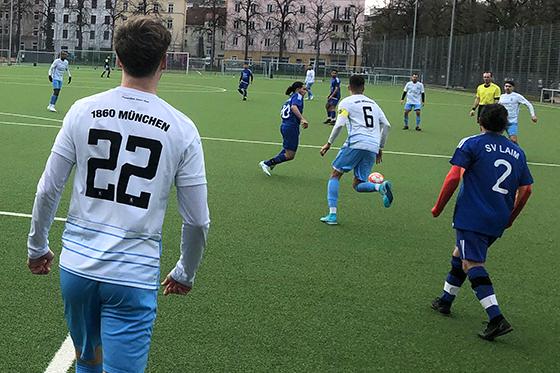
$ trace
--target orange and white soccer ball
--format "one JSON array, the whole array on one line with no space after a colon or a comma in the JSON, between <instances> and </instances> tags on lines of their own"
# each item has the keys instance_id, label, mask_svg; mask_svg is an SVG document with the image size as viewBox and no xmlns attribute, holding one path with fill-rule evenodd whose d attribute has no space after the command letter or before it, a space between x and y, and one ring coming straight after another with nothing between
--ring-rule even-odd
<instances>
[{"instance_id":1,"label":"orange and white soccer ball","mask_svg":"<svg viewBox=\"0 0 560 373\"><path fill-rule=\"evenodd\" d=\"M379 184L383 183L384 179L384 177L381 173L377 172L373 172L368 176L368 180L373 183L378 184Z\"/></svg>"}]
</instances>

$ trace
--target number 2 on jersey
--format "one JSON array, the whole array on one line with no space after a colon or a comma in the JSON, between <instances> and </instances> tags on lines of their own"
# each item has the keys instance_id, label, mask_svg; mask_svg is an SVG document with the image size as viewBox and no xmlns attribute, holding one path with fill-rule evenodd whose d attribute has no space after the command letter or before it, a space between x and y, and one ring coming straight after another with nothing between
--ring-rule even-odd
<instances>
[{"instance_id":1,"label":"number 2 on jersey","mask_svg":"<svg viewBox=\"0 0 560 373\"><path fill-rule=\"evenodd\" d=\"M127 151L134 152L138 148L148 149L150 152L147 167L141 167L127 163L123 164L121 168L116 191L116 202L146 209L148 208L149 201L151 194L142 191L139 196L128 195L126 192L131 175L149 180L154 178L156 174L162 149L162 143L156 140L130 135L127 140L126 147ZM97 169L103 169L113 171L116 169L119 152L122 141L122 135L117 132L107 130L95 129L89 129L88 145L98 145L99 140L107 140L110 142L109 153L109 158L89 158L86 182L86 196L106 200L115 201L115 185L109 183L106 189L95 187L95 178Z\"/></svg>"},{"instance_id":2,"label":"number 2 on jersey","mask_svg":"<svg viewBox=\"0 0 560 373\"><path fill-rule=\"evenodd\" d=\"M504 166L506 167L505 171L497 180L495 184L492 188L493 191L506 195L510 192L507 189L500 187L500 184L505 181L512 171L512 167L510 163L507 161L503 159L497 159L494 163L494 167Z\"/></svg>"}]
</instances>

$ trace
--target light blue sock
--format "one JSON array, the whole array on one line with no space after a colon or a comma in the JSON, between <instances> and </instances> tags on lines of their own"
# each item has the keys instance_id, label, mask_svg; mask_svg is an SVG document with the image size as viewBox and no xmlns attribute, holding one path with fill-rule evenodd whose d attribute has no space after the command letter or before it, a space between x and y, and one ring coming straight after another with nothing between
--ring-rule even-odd
<instances>
[{"instance_id":1,"label":"light blue sock","mask_svg":"<svg viewBox=\"0 0 560 373\"><path fill-rule=\"evenodd\" d=\"M416 116L416 126L418 127L420 126L421 118L420 116Z\"/></svg>"},{"instance_id":2,"label":"light blue sock","mask_svg":"<svg viewBox=\"0 0 560 373\"><path fill-rule=\"evenodd\" d=\"M328 197L327 197L329 209L333 207L336 208L337 206L339 187L339 180L340 179L331 177L328 182Z\"/></svg>"},{"instance_id":3,"label":"light blue sock","mask_svg":"<svg viewBox=\"0 0 560 373\"><path fill-rule=\"evenodd\" d=\"M93 365L86 364L78 362L76 364L76 373L102 373L103 371L103 364Z\"/></svg>"},{"instance_id":4,"label":"light blue sock","mask_svg":"<svg viewBox=\"0 0 560 373\"><path fill-rule=\"evenodd\" d=\"M51 95L50 104L52 105L56 104L56 103L58 96L54 95Z\"/></svg>"},{"instance_id":5,"label":"light blue sock","mask_svg":"<svg viewBox=\"0 0 560 373\"><path fill-rule=\"evenodd\" d=\"M406 114L404 117L404 125L407 126L408 126L408 117Z\"/></svg>"},{"instance_id":6,"label":"light blue sock","mask_svg":"<svg viewBox=\"0 0 560 373\"><path fill-rule=\"evenodd\" d=\"M376 184L369 182L363 182L356 185L355 188L356 191L361 193L365 192L367 193L374 192L378 191L379 185L380 184Z\"/></svg>"}]
</instances>

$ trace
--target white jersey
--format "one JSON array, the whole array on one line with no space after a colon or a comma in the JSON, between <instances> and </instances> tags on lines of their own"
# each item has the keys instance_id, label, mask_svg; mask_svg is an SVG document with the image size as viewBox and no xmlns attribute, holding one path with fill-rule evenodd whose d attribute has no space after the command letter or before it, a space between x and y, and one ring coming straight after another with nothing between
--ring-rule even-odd
<instances>
[{"instance_id":1,"label":"white jersey","mask_svg":"<svg viewBox=\"0 0 560 373\"><path fill-rule=\"evenodd\" d=\"M423 83L419 82L414 83L410 81L404 86L404 91L407 92L406 99L406 103L409 104L413 104L417 105L422 103L422 94L425 92Z\"/></svg>"},{"instance_id":2,"label":"white jersey","mask_svg":"<svg viewBox=\"0 0 560 373\"><path fill-rule=\"evenodd\" d=\"M505 93L500 96L498 103L502 105L507 109L508 113L508 123L518 123L519 107L521 104L526 105L530 112L531 116L535 116L535 111L533 106L523 95L513 92L509 94Z\"/></svg>"},{"instance_id":3,"label":"white jersey","mask_svg":"<svg viewBox=\"0 0 560 373\"><path fill-rule=\"evenodd\" d=\"M201 140L196 127L190 119L155 95L128 88L120 87L102 93L79 100L73 105L64 119L63 126L56 139L52 151L76 164L73 188L66 226L62 238L63 249L60 258L60 266L64 269L84 277L106 282L149 289L158 289L160 266L161 230L170 190L173 183L178 187L206 184L205 170Z\"/></svg>"},{"instance_id":4,"label":"white jersey","mask_svg":"<svg viewBox=\"0 0 560 373\"><path fill-rule=\"evenodd\" d=\"M315 77L315 73L313 69L308 69L306 73L305 83L314 83Z\"/></svg>"},{"instance_id":5,"label":"white jersey","mask_svg":"<svg viewBox=\"0 0 560 373\"><path fill-rule=\"evenodd\" d=\"M380 148L384 147L390 124L382 110L373 100L361 94L352 95L341 100L338 106L338 117L328 142L332 144L334 140L338 135L342 126L346 125L348 133L348 137L343 146L348 148L366 150L378 153Z\"/></svg>"},{"instance_id":6,"label":"white jersey","mask_svg":"<svg viewBox=\"0 0 560 373\"><path fill-rule=\"evenodd\" d=\"M56 58L50 66L48 74L54 79L52 80L57 80L62 81L65 72L68 72L68 74L71 78L71 74L69 68L69 63L67 59L64 60L64 61L59 58Z\"/></svg>"}]
</instances>

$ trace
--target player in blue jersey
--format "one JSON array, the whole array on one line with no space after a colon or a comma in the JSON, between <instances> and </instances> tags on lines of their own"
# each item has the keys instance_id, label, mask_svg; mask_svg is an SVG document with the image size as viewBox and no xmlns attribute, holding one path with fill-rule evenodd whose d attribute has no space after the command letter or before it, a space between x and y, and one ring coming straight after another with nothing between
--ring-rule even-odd
<instances>
[{"instance_id":1,"label":"player in blue jersey","mask_svg":"<svg viewBox=\"0 0 560 373\"><path fill-rule=\"evenodd\" d=\"M253 81L253 76L252 71L248 68L248 64L244 62L243 69L240 75L238 92L243 96L243 101L247 101L247 91L248 87Z\"/></svg>"},{"instance_id":2,"label":"player in blue jersey","mask_svg":"<svg viewBox=\"0 0 560 373\"><path fill-rule=\"evenodd\" d=\"M336 120L336 106L337 106L341 96L340 89L340 80L337 76L338 71L334 68L331 72L330 92L327 98L326 108L327 114L327 118L324 122L324 124L329 124L334 125Z\"/></svg>"},{"instance_id":3,"label":"player in blue jersey","mask_svg":"<svg viewBox=\"0 0 560 373\"><path fill-rule=\"evenodd\" d=\"M283 147L279 154L272 158L266 161L262 161L258 164L266 175L271 176L271 170L277 165L284 162L294 160L299 143L300 125L305 129L308 127L308 122L303 116L303 111L304 105L303 100L307 90L303 82L297 80L286 90L285 94L291 97L283 104L281 111L281 124L280 129L283 139Z\"/></svg>"},{"instance_id":4,"label":"player in blue jersey","mask_svg":"<svg viewBox=\"0 0 560 373\"><path fill-rule=\"evenodd\" d=\"M452 254L451 269L445 281L442 295L432 302L432 308L443 314L449 314L454 300L463 282L468 278L476 295L489 317L489 324L479 335L482 339L491 340L514 330L501 313L489 275L485 268L488 248L510 227L525 205L531 193L532 179L523 150L517 145L502 135L508 123L508 112L502 105L489 103L481 113L480 120L481 134L463 139L459 144L450 162L452 166L446 178L438 199L432 210L433 217L439 216L463 178L463 183L457 198L453 220L453 226L456 231L456 245Z\"/></svg>"},{"instance_id":5,"label":"player in blue jersey","mask_svg":"<svg viewBox=\"0 0 560 373\"><path fill-rule=\"evenodd\" d=\"M53 88L53 93L51 97L49 104L46 109L52 112L56 112L55 106L62 87L63 77L65 72L68 72L68 84L70 84L72 79L68 65L68 59L67 61L68 53L65 51L61 51L59 58L55 59L49 69L49 80L52 84Z\"/></svg>"}]
</instances>

